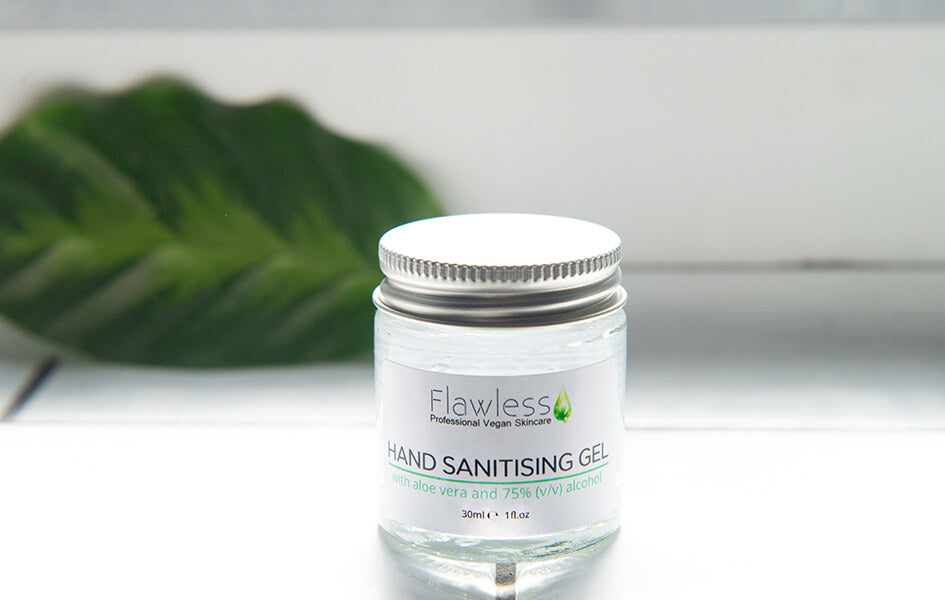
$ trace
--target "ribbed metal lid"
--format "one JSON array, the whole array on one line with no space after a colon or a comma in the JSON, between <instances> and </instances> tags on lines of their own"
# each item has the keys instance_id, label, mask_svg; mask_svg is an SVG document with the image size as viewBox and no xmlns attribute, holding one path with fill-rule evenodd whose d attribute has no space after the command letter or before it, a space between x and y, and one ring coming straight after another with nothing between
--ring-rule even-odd
<instances>
[{"instance_id":1,"label":"ribbed metal lid","mask_svg":"<svg viewBox=\"0 0 945 600\"><path fill-rule=\"evenodd\" d=\"M388 231L379 242L380 267L386 278L374 293L375 304L381 309L425 320L462 325L501 326L522 326L563 322L591 317L621 307L627 295L620 285L620 238L611 229L585 221L557 216L524 214L471 214L428 219L406 224Z\"/></svg>"}]
</instances>

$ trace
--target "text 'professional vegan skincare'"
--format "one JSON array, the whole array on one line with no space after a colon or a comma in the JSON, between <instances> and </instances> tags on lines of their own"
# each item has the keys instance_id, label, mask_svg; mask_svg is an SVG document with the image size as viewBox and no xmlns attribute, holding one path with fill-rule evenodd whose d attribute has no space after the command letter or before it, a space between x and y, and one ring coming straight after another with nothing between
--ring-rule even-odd
<instances>
[{"instance_id":1,"label":"text 'professional vegan skincare'","mask_svg":"<svg viewBox=\"0 0 945 600\"><path fill-rule=\"evenodd\" d=\"M626 356L626 292L620 284L620 239L612 230L588 222L562 217L516 214L479 214L435 218L406 224L387 232L379 242L380 265L386 278L376 290L375 367L379 414L379 505L381 526L394 537L429 552L452 557L487 560L536 558L584 548L617 530Z\"/></svg>"}]
</instances>

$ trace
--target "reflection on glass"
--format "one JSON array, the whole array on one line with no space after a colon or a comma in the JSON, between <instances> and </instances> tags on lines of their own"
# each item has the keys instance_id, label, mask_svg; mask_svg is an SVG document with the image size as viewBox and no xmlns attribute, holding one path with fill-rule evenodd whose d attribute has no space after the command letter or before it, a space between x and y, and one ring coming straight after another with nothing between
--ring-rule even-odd
<instances>
[{"instance_id":1,"label":"reflection on glass","mask_svg":"<svg viewBox=\"0 0 945 600\"><path fill-rule=\"evenodd\" d=\"M426 554L409 545L403 543L379 528L379 533L383 541L386 584L391 598L405 598L429 600L454 599L524 600L541 598L552 592L566 593L568 598L584 598L591 589L590 584L610 565L602 559L607 556L616 536L611 537L586 549L550 559L515 563L490 563L455 560Z\"/></svg>"}]
</instances>

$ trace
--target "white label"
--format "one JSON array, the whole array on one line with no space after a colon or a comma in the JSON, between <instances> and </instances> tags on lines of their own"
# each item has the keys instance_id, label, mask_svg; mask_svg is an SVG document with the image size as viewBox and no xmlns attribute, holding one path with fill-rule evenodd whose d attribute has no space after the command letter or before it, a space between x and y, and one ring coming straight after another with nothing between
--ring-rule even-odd
<instances>
[{"instance_id":1,"label":"white label","mask_svg":"<svg viewBox=\"0 0 945 600\"><path fill-rule=\"evenodd\" d=\"M414 526L456 535L505 539L544 535L594 523L617 512L619 461L623 427L615 358L570 371L518 376L475 376L447 374L416 369L385 360L381 368L380 514Z\"/></svg>"}]
</instances>

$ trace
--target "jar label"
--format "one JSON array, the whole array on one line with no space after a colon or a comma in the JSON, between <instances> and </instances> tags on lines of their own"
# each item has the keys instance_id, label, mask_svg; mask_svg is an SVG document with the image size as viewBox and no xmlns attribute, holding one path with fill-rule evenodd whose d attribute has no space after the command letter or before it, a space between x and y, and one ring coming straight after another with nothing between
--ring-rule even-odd
<instances>
[{"instance_id":1,"label":"jar label","mask_svg":"<svg viewBox=\"0 0 945 600\"><path fill-rule=\"evenodd\" d=\"M417 527L455 535L508 539L550 534L592 524L618 512L618 486L623 426L616 357L583 368L549 373L507 376L459 375L416 369L390 361L383 362L378 383L380 394L380 515Z\"/></svg>"}]
</instances>

